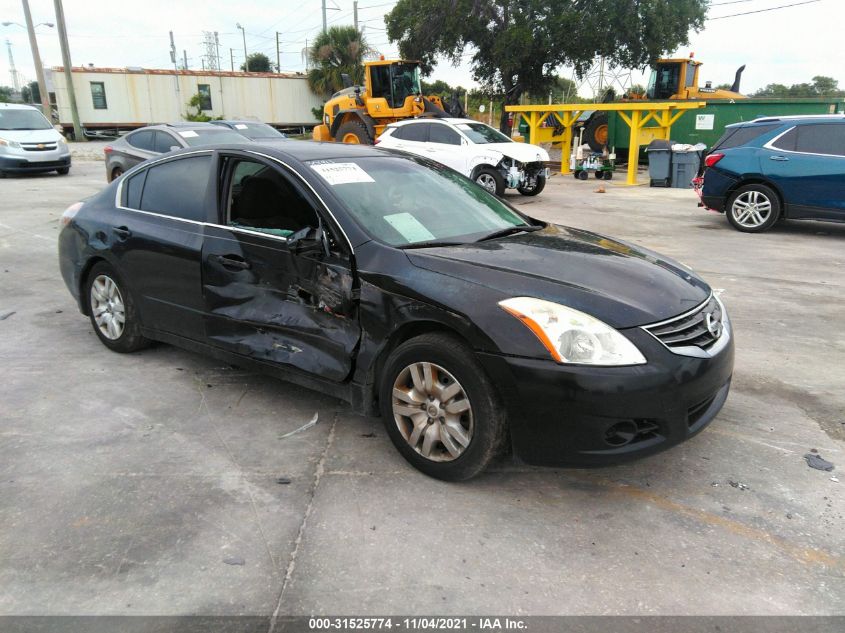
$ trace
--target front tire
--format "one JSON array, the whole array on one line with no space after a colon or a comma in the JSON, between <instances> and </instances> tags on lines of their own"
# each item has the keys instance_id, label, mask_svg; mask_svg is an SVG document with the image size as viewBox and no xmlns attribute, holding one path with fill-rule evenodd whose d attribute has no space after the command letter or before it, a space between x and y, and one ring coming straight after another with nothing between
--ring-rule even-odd
<instances>
[{"instance_id":1,"label":"front tire","mask_svg":"<svg viewBox=\"0 0 845 633\"><path fill-rule=\"evenodd\" d=\"M69 173L70 169L69 167L64 167L66 168L61 168L56 170L58 175L66 175Z\"/></svg>"},{"instance_id":2,"label":"front tire","mask_svg":"<svg viewBox=\"0 0 845 633\"><path fill-rule=\"evenodd\" d=\"M370 135L366 127L362 121L356 119L342 123L338 129L336 140L346 144L357 144L374 145L374 140Z\"/></svg>"},{"instance_id":3,"label":"front tire","mask_svg":"<svg viewBox=\"0 0 845 633\"><path fill-rule=\"evenodd\" d=\"M398 450L415 468L432 477L448 481L459 481L471 478L482 472L501 449L505 432L505 418L494 388L468 346L452 335L433 333L419 336L403 343L390 354L381 373L380 408L387 433Z\"/></svg>"},{"instance_id":4,"label":"front tire","mask_svg":"<svg viewBox=\"0 0 845 633\"><path fill-rule=\"evenodd\" d=\"M102 343L111 350L121 353L133 352L147 346L149 342L141 333L141 325L136 306L132 296L122 279L110 264L101 261L94 265L89 273L85 287L85 294L90 321L95 332Z\"/></svg>"},{"instance_id":5,"label":"front tire","mask_svg":"<svg viewBox=\"0 0 845 633\"><path fill-rule=\"evenodd\" d=\"M500 197L504 194L505 186L504 178L497 170L491 167L481 167L476 173L474 181L490 193Z\"/></svg>"},{"instance_id":6,"label":"front tire","mask_svg":"<svg viewBox=\"0 0 845 633\"><path fill-rule=\"evenodd\" d=\"M729 223L736 229L742 232L757 233L765 231L772 227L778 220L781 214L781 205L780 200L774 190L765 185L755 183L743 186L736 190L730 197L727 205L726 214Z\"/></svg>"},{"instance_id":7,"label":"front tire","mask_svg":"<svg viewBox=\"0 0 845 633\"><path fill-rule=\"evenodd\" d=\"M525 185L518 187L519 193L526 196L535 196L542 192L546 184L546 178L544 174L540 174L535 177L533 186L525 186Z\"/></svg>"}]
</instances>

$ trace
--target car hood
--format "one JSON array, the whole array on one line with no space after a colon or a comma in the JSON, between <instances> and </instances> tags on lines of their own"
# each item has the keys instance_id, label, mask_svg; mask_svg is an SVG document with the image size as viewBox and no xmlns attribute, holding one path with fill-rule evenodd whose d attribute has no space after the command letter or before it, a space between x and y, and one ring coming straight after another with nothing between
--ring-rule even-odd
<instances>
[{"instance_id":1,"label":"car hood","mask_svg":"<svg viewBox=\"0 0 845 633\"><path fill-rule=\"evenodd\" d=\"M711 293L709 286L683 265L651 251L587 231L550 224L542 230L477 243L406 251L415 266L499 291L503 297L529 296L556 302L593 315L613 327L622 329L661 321L682 314L703 302Z\"/></svg>"},{"instance_id":2,"label":"car hood","mask_svg":"<svg viewBox=\"0 0 845 633\"><path fill-rule=\"evenodd\" d=\"M0 130L0 137L13 141L21 143L54 143L62 137L55 129L51 128L37 130Z\"/></svg>"},{"instance_id":3,"label":"car hood","mask_svg":"<svg viewBox=\"0 0 845 633\"><path fill-rule=\"evenodd\" d=\"M502 143L492 143L480 145L478 147L488 150L493 150L523 163L527 163L541 161L549 161L549 156L546 150L538 146L526 143L512 142L504 142Z\"/></svg>"}]
</instances>

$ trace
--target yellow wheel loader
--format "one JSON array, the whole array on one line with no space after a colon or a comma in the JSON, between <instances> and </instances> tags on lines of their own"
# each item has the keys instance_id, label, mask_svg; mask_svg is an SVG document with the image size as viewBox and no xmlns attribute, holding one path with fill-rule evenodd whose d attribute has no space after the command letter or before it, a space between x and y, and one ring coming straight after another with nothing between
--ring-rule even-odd
<instances>
[{"instance_id":1,"label":"yellow wheel loader","mask_svg":"<svg viewBox=\"0 0 845 633\"><path fill-rule=\"evenodd\" d=\"M314 141L332 141L359 144L373 144L388 124L404 119L425 116L437 117L464 116L459 103L450 109L436 96L422 96L419 63L414 61L380 59L376 61L365 62L365 80L363 86L348 86L333 95L324 106L322 124L314 127L313 136ZM348 77L344 75L344 82L348 84Z\"/></svg>"}]
</instances>

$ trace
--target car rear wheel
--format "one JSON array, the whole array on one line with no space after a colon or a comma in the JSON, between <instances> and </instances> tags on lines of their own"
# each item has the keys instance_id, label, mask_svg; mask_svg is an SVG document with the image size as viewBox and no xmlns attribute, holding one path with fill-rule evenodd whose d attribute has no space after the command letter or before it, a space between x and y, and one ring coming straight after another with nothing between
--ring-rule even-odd
<instances>
[{"instance_id":1,"label":"car rear wheel","mask_svg":"<svg viewBox=\"0 0 845 633\"><path fill-rule=\"evenodd\" d=\"M505 189L505 183L503 178L498 171L490 167L482 167L477 172L475 176L475 182L491 193L497 196L502 196Z\"/></svg>"},{"instance_id":2,"label":"car rear wheel","mask_svg":"<svg viewBox=\"0 0 845 633\"><path fill-rule=\"evenodd\" d=\"M89 316L95 332L103 344L111 350L122 353L133 352L148 345L148 340L141 335L140 322L134 300L123 282L111 265L105 262L99 262L91 268L86 286L86 297Z\"/></svg>"},{"instance_id":3,"label":"car rear wheel","mask_svg":"<svg viewBox=\"0 0 845 633\"><path fill-rule=\"evenodd\" d=\"M771 188L761 184L750 184L739 188L730 198L727 208L727 219L734 228L743 232L762 232L772 227L777 221L781 213L781 205L778 196Z\"/></svg>"},{"instance_id":4,"label":"car rear wheel","mask_svg":"<svg viewBox=\"0 0 845 633\"><path fill-rule=\"evenodd\" d=\"M546 178L544 174L539 174L531 180L529 185L525 185L518 187L519 193L526 196L535 196L542 192L546 184Z\"/></svg>"},{"instance_id":5,"label":"car rear wheel","mask_svg":"<svg viewBox=\"0 0 845 633\"><path fill-rule=\"evenodd\" d=\"M387 433L398 450L413 466L429 476L448 481L458 481L468 479L482 472L499 451L503 443L505 422L501 406L496 399L495 390L468 346L453 336L438 333L419 336L403 343L391 353L381 374L380 407Z\"/></svg>"}]
</instances>

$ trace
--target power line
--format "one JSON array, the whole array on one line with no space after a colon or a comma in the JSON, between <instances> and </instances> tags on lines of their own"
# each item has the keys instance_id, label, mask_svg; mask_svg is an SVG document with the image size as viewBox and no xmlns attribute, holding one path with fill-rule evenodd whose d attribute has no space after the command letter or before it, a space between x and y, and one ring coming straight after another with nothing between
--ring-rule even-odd
<instances>
[{"instance_id":1,"label":"power line","mask_svg":"<svg viewBox=\"0 0 845 633\"><path fill-rule=\"evenodd\" d=\"M708 18L708 21L716 20L735 17L771 11L819 2L821 0L806 0L806 1L762 9L734 14L720 16L712 18Z\"/></svg>"},{"instance_id":2,"label":"power line","mask_svg":"<svg viewBox=\"0 0 845 633\"><path fill-rule=\"evenodd\" d=\"M719 6L736 4L743 3L754 1L755 0L732 0L730 1L724 2L710 3L709 6Z\"/></svg>"}]
</instances>

